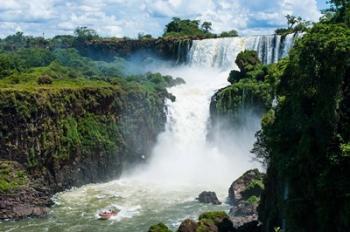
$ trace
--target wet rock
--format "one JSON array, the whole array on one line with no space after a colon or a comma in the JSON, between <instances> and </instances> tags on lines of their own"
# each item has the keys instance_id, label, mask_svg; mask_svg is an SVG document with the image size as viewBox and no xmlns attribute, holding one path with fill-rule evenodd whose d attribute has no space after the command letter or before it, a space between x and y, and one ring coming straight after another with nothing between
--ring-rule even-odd
<instances>
[{"instance_id":1,"label":"wet rock","mask_svg":"<svg viewBox=\"0 0 350 232\"><path fill-rule=\"evenodd\" d=\"M197 231L220 232L235 232L236 230L233 226L233 224L228 215L224 212L223 212L217 211L219 212L210 212L204 213L199 216L198 229Z\"/></svg>"},{"instance_id":2,"label":"wet rock","mask_svg":"<svg viewBox=\"0 0 350 232\"><path fill-rule=\"evenodd\" d=\"M52 205L52 201L50 199L51 195L49 191L44 187L40 188L34 183L30 179L24 167L17 162L13 161L6 161L2 160L0 163L0 177L5 184L1 186L0 191L0 219L10 219L15 220L27 217L41 217L47 215L48 211L48 206ZM30 186L36 186L38 188L36 189Z\"/></svg>"},{"instance_id":3,"label":"wet rock","mask_svg":"<svg viewBox=\"0 0 350 232\"><path fill-rule=\"evenodd\" d=\"M221 203L217 197L216 193L214 192L209 192L205 191L201 193L200 193L198 197L197 198L198 201L202 203L220 205Z\"/></svg>"},{"instance_id":4,"label":"wet rock","mask_svg":"<svg viewBox=\"0 0 350 232\"><path fill-rule=\"evenodd\" d=\"M264 174L260 173L258 169L252 169L254 170L249 170L236 180L232 184L229 189L229 198L231 203L233 204L238 201L242 200L246 200L251 196L260 196L261 193L263 189L262 181L263 181Z\"/></svg>"},{"instance_id":5,"label":"wet rock","mask_svg":"<svg viewBox=\"0 0 350 232\"><path fill-rule=\"evenodd\" d=\"M260 196L264 188L263 184L263 180L264 174L260 173L258 169L254 169L246 172L239 178L233 182L229 189L229 200L232 205L229 215L231 216L231 220L236 228L240 227L244 225L258 220L257 208L260 200Z\"/></svg>"},{"instance_id":6,"label":"wet rock","mask_svg":"<svg viewBox=\"0 0 350 232\"><path fill-rule=\"evenodd\" d=\"M172 232L165 224L161 223L154 225L152 225L148 231L149 232Z\"/></svg>"},{"instance_id":7,"label":"wet rock","mask_svg":"<svg viewBox=\"0 0 350 232\"><path fill-rule=\"evenodd\" d=\"M177 231L178 232L196 232L198 227L197 221L196 223L195 221L190 219L186 219L186 220L182 222Z\"/></svg>"}]
</instances>

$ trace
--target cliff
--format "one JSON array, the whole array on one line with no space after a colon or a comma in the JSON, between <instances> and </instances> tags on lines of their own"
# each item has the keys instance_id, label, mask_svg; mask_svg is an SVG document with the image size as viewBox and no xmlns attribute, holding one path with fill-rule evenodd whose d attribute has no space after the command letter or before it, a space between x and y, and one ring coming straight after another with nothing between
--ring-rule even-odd
<instances>
[{"instance_id":1,"label":"cliff","mask_svg":"<svg viewBox=\"0 0 350 232\"><path fill-rule=\"evenodd\" d=\"M187 54L190 48L192 43L192 39L166 39L162 38L160 39L144 39L140 40L122 39L117 40L107 39L101 39L97 40L87 41L80 43L75 44L75 46L84 56L88 56L94 59L107 60L111 60L117 56L127 58L133 55L137 55L143 53L152 54L158 57L168 60L175 61L178 63L185 62Z\"/></svg>"},{"instance_id":2,"label":"cliff","mask_svg":"<svg viewBox=\"0 0 350 232\"><path fill-rule=\"evenodd\" d=\"M73 87L47 87L15 89L11 88L0 88L0 155L1 159L0 188L0 197L1 203L0 218L19 218L29 216L39 216L46 213L46 207L50 204L49 197L55 192L64 190L73 186L80 186L84 184L105 181L119 176L124 165L140 161L149 154L151 147L155 143L157 135L163 130L166 119L165 108L166 91L158 91L145 87L140 84L118 85L107 85L94 87L89 86Z\"/></svg>"}]
</instances>

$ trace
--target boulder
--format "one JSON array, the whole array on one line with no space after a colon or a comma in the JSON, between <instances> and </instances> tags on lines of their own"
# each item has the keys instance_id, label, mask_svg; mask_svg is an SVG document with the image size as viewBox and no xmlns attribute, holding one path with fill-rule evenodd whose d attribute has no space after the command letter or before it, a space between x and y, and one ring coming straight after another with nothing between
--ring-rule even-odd
<instances>
[{"instance_id":1,"label":"boulder","mask_svg":"<svg viewBox=\"0 0 350 232\"><path fill-rule=\"evenodd\" d=\"M209 204L209 203L217 205L220 205L221 203L217 197L216 193L214 192L205 191L201 193L200 193L198 197L197 198L197 199L199 202Z\"/></svg>"},{"instance_id":2,"label":"boulder","mask_svg":"<svg viewBox=\"0 0 350 232\"><path fill-rule=\"evenodd\" d=\"M190 219L186 219L186 220L182 222L177 231L178 232L196 232L198 227L197 221L196 223L195 221Z\"/></svg>"},{"instance_id":3,"label":"boulder","mask_svg":"<svg viewBox=\"0 0 350 232\"><path fill-rule=\"evenodd\" d=\"M216 232L236 232L236 230L233 225L232 221L231 221L229 216L224 212L219 211L217 212L213 211L215 212L210 212L204 213L199 216L198 228L197 231Z\"/></svg>"},{"instance_id":4,"label":"boulder","mask_svg":"<svg viewBox=\"0 0 350 232\"><path fill-rule=\"evenodd\" d=\"M233 223L235 228L240 227L244 225L250 225L251 222L257 222L258 216L257 208L260 200L260 196L264 188L263 183L264 174L260 173L258 169L254 169L248 171L236 180L232 184L229 189L229 201L232 205L229 214Z\"/></svg>"},{"instance_id":5,"label":"boulder","mask_svg":"<svg viewBox=\"0 0 350 232\"><path fill-rule=\"evenodd\" d=\"M252 196L260 196L261 193L263 189L263 182L264 174L260 173L258 169L252 169L254 170L249 170L236 180L232 184L229 189L229 199L232 204L241 200L247 200Z\"/></svg>"},{"instance_id":6,"label":"boulder","mask_svg":"<svg viewBox=\"0 0 350 232\"><path fill-rule=\"evenodd\" d=\"M165 224L161 223L154 225L152 225L148 231L149 232L172 232Z\"/></svg>"}]
</instances>

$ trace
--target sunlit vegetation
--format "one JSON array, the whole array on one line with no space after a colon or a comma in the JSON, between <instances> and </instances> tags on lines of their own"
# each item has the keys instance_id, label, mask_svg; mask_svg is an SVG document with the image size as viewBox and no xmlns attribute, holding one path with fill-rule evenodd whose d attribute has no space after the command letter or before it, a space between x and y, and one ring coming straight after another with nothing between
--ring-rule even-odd
<instances>
[{"instance_id":1,"label":"sunlit vegetation","mask_svg":"<svg viewBox=\"0 0 350 232\"><path fill-rule=\"evenodd\" d=\"M275 94L276 88L283 70L287 64L287 60L282 60L277 64L265 65L261 63L256 52L247 50L239 54L236 59L236 63L240 70L241 71L233 70L229 73L228 81L232 84L227 87L222 89L217 93L214 101L211 106L211 113L212 117L223 116L232 123L236 124L240 124L240 116L241 110L252 109L259 114L268 110L272 107L272 102Z\"/></svg>"},{"instance_id":2,"label":"sunlit vegetation","mask_svg":"<svg viewBox=\"0 0 350 232\"><path fill-rule=\"evenodd\" d=\"M284 228L284 231L318 231L322 232L331 231L348 231L350 227L350 208L349 199L350 187L349 183L350 169L349 149L350 135L349 131L350 119L349 107L350 99L350 30L349 26L350 10L350 1L331 1L331 7L321 21L308 30L306 34L297 42L295 47L290 53L289 60L282 74L276 89L276 97L279 103L263 117L262 129L258 134L254 150L257 155L267 163L267 178L265 182L265 192L261 201L259 217L264 224L266 231L271 231L275 228Z\"/></svg>"},{"instance_id":3,"label":"sunlit vegetation","mask_svg":"<svg viewBox=\"0 0 350 232\"><path fill-rule=\"evenodd\" d=\"M181 18L174 17L171 22L166 25L164 33L162 38L169 39L177 39L181 38L183 39L187 38L198 39L210 38L227 37L234 37L238 36L238 31L232 30L227 32L223 32L219 35L212 33L212 23L205 21L201 23L199 20L179 19Z\"/></svg>"},{"instance_id":4,"label":"sunlit vegetation","mask_svg":"<svg viewBox=\"0 0 350 232\"><path fill-rule=\"evenodd\" d=\"M310 26L313 24L309 21L307 21L301 18L302 17L297 17L292 15L288 15L286 16L288 27L286 28L280 28L275 31L276 34L279 35L285 36L292 33L302 32L306 32Z\"/></svg>"}]
</instances>

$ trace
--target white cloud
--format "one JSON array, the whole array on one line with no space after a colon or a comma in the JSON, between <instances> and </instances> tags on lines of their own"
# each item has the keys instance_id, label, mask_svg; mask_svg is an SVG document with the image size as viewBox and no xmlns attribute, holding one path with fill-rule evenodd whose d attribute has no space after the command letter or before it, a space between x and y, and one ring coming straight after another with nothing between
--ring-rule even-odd
<instances>
[{"instance_id":1,"label":"white cloud","mask_svg":"<svg viewBox=\"0 0 350 232\"><path fill-rule=\"evenodd\" d=\"M162 34L164 26L173 17L187 18L211 21L215 32L219 32L223 30L237 29L244 34L270 33L274 28L285 25L284 15L289 14L297 15L309 20L317 20L320 14L315 0L199 0L83 0L0 0L0 37L15 33L18 29L28 34L41 35L44 31L46 35L52 36L56 34L63 34L72 33L77 26L87 26L93 28L101 35L114 36L136 36L138 32L150 33L154 35Z\"/></svg>"}]
</instances>

